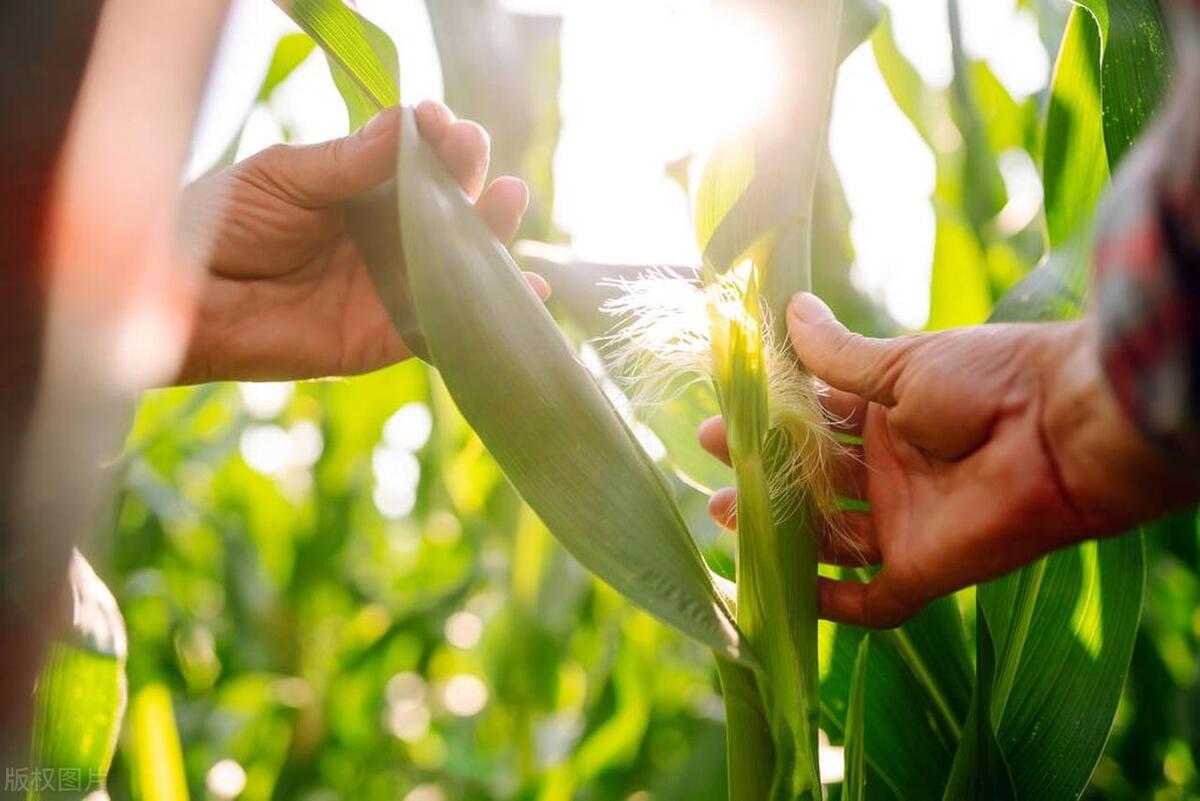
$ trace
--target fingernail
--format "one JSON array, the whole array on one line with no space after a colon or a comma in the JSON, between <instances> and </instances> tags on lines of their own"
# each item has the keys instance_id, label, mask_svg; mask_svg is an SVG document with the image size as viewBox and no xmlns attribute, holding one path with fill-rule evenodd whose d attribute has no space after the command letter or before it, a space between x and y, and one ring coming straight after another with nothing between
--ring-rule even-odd
<instances>
[{"instance_id":1,"label":"fingernail","mask_svg":"<svg viewBox=\"0 0 1200 801\"><path fill-rule=\"evenodd\" d=\"M420 102L416 108L416 113L422 125L426 129L435 129L440 127L442 123L448 115L448 110L444 105L437 101L431 99L427 99Z\"/></svg>"},{"instance_id":2,"label":"fingernail","mask_svg":"<svg viewBox=\"0 0 1200 801\"><path fill-rule=\"evenodd\" d=\"M787 311L788 317L798 322L808 324L814 324L826 322L835 319L833 312L822 300L812 293L804 292L794 295L789 303Z\"/></svg>"},{"instance_id":3,"label":"fingernail","mask_svg":"<svg viewBox=\"0 0 1200 801\"><path fill-rule=\"evenodd\" d=\"M535 293L542 301L546 301L551 295L551 288L548 282L541 276L535 273L525 272L524 276L526 280Z\"/></svg>"},{"instance_id":4,"label":"fingernail","mask_svg":"<svg viewBox=\"0 0 1200 801\"><path fill-rule=\"evenodd\" d=\"M376 138L382 134L387 132L396 118L396 111L392 107L381 111L373 117L360 129L359 134L363 140L368 140Z\"/></svg>"}]
</instances>

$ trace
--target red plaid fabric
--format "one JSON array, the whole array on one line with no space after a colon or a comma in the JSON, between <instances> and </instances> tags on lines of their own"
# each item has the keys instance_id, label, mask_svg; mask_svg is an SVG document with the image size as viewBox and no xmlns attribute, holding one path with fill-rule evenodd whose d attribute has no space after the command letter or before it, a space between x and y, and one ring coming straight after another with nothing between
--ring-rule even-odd
<instances>
[{"instance_id":1,"label":"red plaid fabric","mask_svg":"<svg viewBox=\"0 0 1200 801\"><path fill-rule=\"evenodd\" d=\"M1172 21L1177 63L1175 82L1163 113L1121 166L1097 223L1095 259L1095 314L1099 320L1102 364L1121 404L1147 437L1172 458L1186 458L1193 469L1200 469L1200 0L1175 0Z\"/></svg>"}]
</instances>

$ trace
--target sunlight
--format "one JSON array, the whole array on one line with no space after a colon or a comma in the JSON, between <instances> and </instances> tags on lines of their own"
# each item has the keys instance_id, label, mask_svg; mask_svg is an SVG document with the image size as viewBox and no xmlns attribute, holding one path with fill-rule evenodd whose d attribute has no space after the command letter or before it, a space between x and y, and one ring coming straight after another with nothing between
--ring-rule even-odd
<instances>
[{"instance_id":1,"label":"sunlight","mask_svg":"<svg viewBox=\"0 0 1200 801\"><path fill-rule=\"evenodd\" d=\"M691 134L701 152L707 151L723 136L767 115L778 98L781 85L780 72L782 65L776 49L777 42L770 34L761 18L754 18L724 10L715 10L704 19L704 29L695 39L698 47L696 57L698 79L695 86L699 123Z\"/></svg>"}]
</instances>

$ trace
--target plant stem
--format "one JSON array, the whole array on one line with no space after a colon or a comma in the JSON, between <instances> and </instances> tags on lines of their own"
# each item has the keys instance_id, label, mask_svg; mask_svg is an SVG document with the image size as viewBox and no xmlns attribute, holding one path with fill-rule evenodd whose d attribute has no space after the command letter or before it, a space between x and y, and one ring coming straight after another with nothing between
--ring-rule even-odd
<instances>
[{"instance_id":1,"label":"plant stem","mask_svg":"<svg viewBox=\"0 0 1200 801\"><path fill-rule=\"evenodd\" d=\"M726 742L728 773L728 801L760 801L769 797L775 768L774 746L754 674L751 670L725 657L717 655L717 665L722 687L726 716Z\"/></svg>"}]
</instances>

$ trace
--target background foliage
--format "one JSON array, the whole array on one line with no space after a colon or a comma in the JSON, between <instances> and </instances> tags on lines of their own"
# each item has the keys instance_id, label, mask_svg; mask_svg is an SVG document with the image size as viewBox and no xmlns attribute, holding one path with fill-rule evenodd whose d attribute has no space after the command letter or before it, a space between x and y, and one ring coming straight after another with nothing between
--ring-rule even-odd
<instances>
[{"instance_id":1,"label":"background foliage","mask_svg":"<svg viewBox=\"0 0 1200 801\"><path fill-rule=\"evenodd\" d=\"M125 452L114 465L122 486L86 555L116 596L127 625L130 707L108 787L113 798L167 798L182 778L192 798L516 799L721 799L725 798L723 710L706 650L658 624L582 571L521 503L457 411L434 373L412 361L357 379L279 385L215 385L149 393L141 405ZM1005 186L997 162L1017 149L1040 164L1048 95L1017 102L989 69L955 46L954 79L946 89L928 85L895 45L886 16L868 42L895 101L936 156L936 225L929 327L982 323L1003 294L1044 257L1043 219L1005 227ZM1146 537L1148 582L1129 675L1104 756L1087 793L1096 798L1174 798L1199 792L1200 527L1191 511L1151 526ZM492 131L497 168L527 178L534 196L522 236L561 242L552 220L552 158L558 134L558 29L554 18L512 15L490 0L476 0L467 19L449 3L428 4L450 104ZM853 328L889 334L898 327L851 282L850 214L829 161L817 203L818 288ZM675 493L711 564L729 573L732 544L706 520L703 494L678 481ZM311 50L301 34L280 41L258 100L265 102ZM1031 2L1052 58L1067 24L1064 5ZM970 590L936 614L962 614L973 632L976 594ZM846 631L831 657L854 659L857 635ZM1051 244L1072 247L1070 225L1051 223ZM1125 128L1108 124L1099 135L1121 147ZM971 690L965 685L946 704L965 710ZM872 717L889 713L880 705L864 710L869 743ZM691 436L655 426L664 441ZM1082 171L1097 164L1076 150Z\"/></svg>"}]
</instances>

